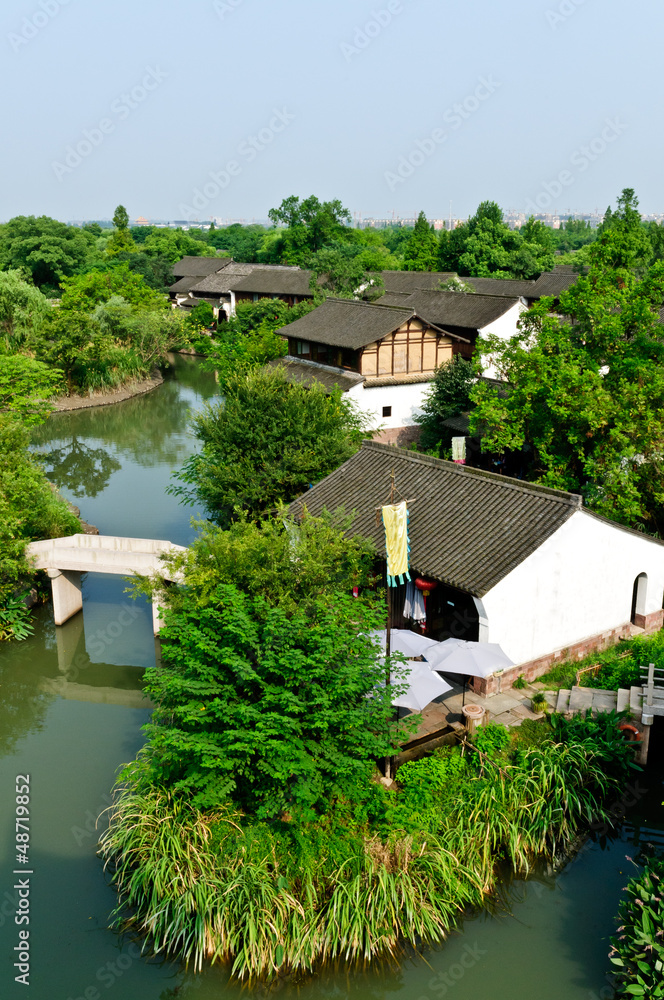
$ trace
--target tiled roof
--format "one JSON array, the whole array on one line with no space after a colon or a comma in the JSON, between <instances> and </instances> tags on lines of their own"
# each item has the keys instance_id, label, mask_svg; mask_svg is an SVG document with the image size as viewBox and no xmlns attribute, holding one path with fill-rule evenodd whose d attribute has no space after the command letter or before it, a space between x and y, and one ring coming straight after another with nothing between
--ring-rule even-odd
<instances>
[{"instance_id":1,"label":"tiled roof","mask_svg":"<svg viewBox=\"0 0 664 1000\"><path fill-rule=\"evenodd\" d=\"M522 296L526 297L530 295L535 285L534 280L501 279L473 276L460 278L463 283L472 287L476 293L487 295L508 296Z\"/></svg>"},{"instance_id":2,"label":"tiled roof","mask_svg":"<svg viewBox=\"0 0 664 1000\"><path fill-rule=\"evenodd\" d=\"M338 388L345 392L364 381L364 377L358 374L308 361L287 356L268 362L272 366L280 366L284 368L286 376L290 381L299 383L309 386L315 383L320 383L329 391Z\"/></svg>"},{"instance_id":3,"label":"tiled roof","mask_svg":"<svg viewBox=\"0 0 664 1000\"><path fill-rule=\"evenodd\" d=\"M543 273L535 283L532 293L527 293L527 297L538 298L545 296L556 296L556 297L573 286L579 278L580 274L570 271L556 271Z\"/></svg>"},{"instance_id":4,"label":"tiled roof","mask_svg":"<svg viewBox=\"0 0 664 1000\"><path fill-rule=\"evenodd\" d=\"M376 509L388 501L392 470L399 495L409 499L411 554L411 565L417 572L479 597L484 595L555 533L582 506L580 497L373 442L365 442L359 452L291 505L292 513L301 513L304 507L313 515L343 507L354 514L353 531L373 540L379 552L385 555L384 528L376 520Z\"/></svg>"},{"instance_id":5,"label":"tiled roof","mask_svg":"<svg viewBox=\"0 0 664 1000\"><path fill-rule=\"evenodd\" d=\"M284 327L280 331L281 335L307 341L356 350L385 337L397 329L414 315L413 310L380 306L353 300L328 298L325 302L307 315Z\"/></svg>"},{"instance_id":6,"label":"tiled roof","mask_svg":"<svg viewBox=\"0 0 664 1000\"><path fill-rule=\"evenodd\" d=\"M251 263L241 263L233 261L221 271L204 278L195 288L196 293L209 294L228 294L236 289L242 280L258 271L293 272L302 273L299 269L293 268Z\"/></svg>"},{"instance_id":7,"label":"tiled roof","mask_svg":"<svg viewBox=\"0 0 664 1000\"><path fill-rule=\"evenodd\" d=\"M419 314L413 309L387 306L355 300L329 298L309 314L280 329L281 336L292 337L307 341L356 350L382 339ZM463 336L440 329L440 334L465 342ZM419 316L431 325L437 325L425 317Z\"/></svg>"},{"instance_id":8,"label":"tiled roof","mask_svg":"<svg viewBox=\"0 0 664 1000\"><path fill-rule=\"evenodd\" d=\"M479 330L499 318L520 301L518 297L512 297L445 291L417 291L406 300L404 306L411 308L424 320L438 326L462 328L470 330Z\"/></svg>"},{"instance_id":9,"label":"tiled roof","mask_svg":"<svg viewBox=\"0 0 664 1000\"><path fill-rule=\"evenodd\" d=\"M177 294L187 294L201 281L201 276L187 276L181 278L169 288L169 293L174 295Z\"/></svg>"},{"instance_id":10,"label":"tiled roof","mask_svg":"<svg viewBox=\"0 0 664 1000\"><path fill-rule=\"evenodd\" d=\"M386 386L393 386L405 384L415 384L433 381L433 373L420 373L401 374L394 376L368 377L365 382L365 389L376 388Z\"/></svg>"},{"instance_id":11,"label":"tiled roof","mask_svg":"<svg viewBox=\"0 0 664 1000\"><path fill-rule=\"evenodd\" d=\"M439 289L441 284L456 276L454 272L388 271L379 272L382 279L386 293L398 293L402 292L411 293L419 289Z\"/></svg>"},{"instance_id":12,"label":"tiled roof","mask_svg":"<svg viewBox=\"0 0 664 1000\"><path fill-rule=\"evenodd\" d=\"M405 300L408 299L413 292L410 291L406 292L387 292L372 302L374 304L402 307Z\"/></svg>"},{"instance_id":13,"label":"tiled roof","mask_svg":"<svg viewBox=\"0 0 664 1000\"><path fill-rule=\"evenodd\" d=\"M262 295L282 294L303 297L309 297L313 295L310 285L312 272L298 269L272 268L256 268L248 275L238 280L231 288L234 292L244 292Z\"/></svg>"},{"instance_id":14,"label":"tiled roof","mask_svg":"<svg viewBox=\"0 0 664 1000\"><path fill-rule=\"evenodd\" d=\"M216 272L224 268L231 263L232 257L204 257L186 256L173 265L173 273L176 278L195 276L203 277Z\"/></svg>"}]
</instances>

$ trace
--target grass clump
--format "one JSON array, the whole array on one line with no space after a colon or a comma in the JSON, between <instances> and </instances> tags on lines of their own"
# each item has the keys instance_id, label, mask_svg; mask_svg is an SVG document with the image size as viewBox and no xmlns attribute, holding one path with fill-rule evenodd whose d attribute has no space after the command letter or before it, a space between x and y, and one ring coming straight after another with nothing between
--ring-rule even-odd
<instances>
[{"instance_id":1,"label":"grass clump","mask_svg":"<svg viewBox=\"0 0 664 1000\"><path fill-rule=\"evenodd\" d=\"M140 789L131 779L119 790L101 852L112 867L119 894L118 925L150 937L154 951L176 955L200 969L205 961L228 963L234 975L249 979L293 971L309 971L330 960L370 960L380 955L397 954L404 944L442 941L469 907L480 907L496 888L499 864L507 862L515 872L527 873L536 858L553 856L592 818L609 818L603 804L622 785L634 751L620 738L615 714L596 719L554 720L528 726L514 735L496 724L479 728L472 744L439 750L423 760L402 765L398 773L398 792L371 782L356 800L336 798L322 815L308 820L297 814L263 821L228 803L205 810L163 788Z\"/></svg>"},{"instance_id":2,"label":"grass clump","mask_svg":"<svg viewBox=\"0 0 664 1000\"><path fill-rule=\"evenodd\" d=\"M615 996L619 998L640 997L651 999L664 998L664 864L661 859L649 863L641 876L630 881L626 890L626 896L620 905L618 936L612 939L611 961L615 978Z\"/></svg>"}]
</instances>

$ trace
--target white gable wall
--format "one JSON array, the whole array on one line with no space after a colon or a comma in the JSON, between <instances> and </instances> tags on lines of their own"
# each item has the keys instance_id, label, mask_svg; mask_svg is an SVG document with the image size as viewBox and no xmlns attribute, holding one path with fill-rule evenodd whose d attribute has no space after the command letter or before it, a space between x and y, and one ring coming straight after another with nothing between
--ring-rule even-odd
<instances>
[{"instance_id":1,"label":"white gable wall","mask_svg":"<svg viewBox=\"0 0 664 1000\"><path fill-rule=\"evenodd\" d=\"M518 332L518 322L521 316L528 308L523 302L519 301L497 319L478 331L481 337L485 337L490 335L494 335L506 341L515 336ZM487 359L488 362L483 373L485 377L494 379L498 377L494 364Z\"/></svg>"},{"instance_id":2,"label":"white gable wall","mask_svg":"<svg viewBox=\"0 0 664 1000\"><path fill-rule=\"evenodd\" d=\"M486 641L499 643L516 664L524 663L622 625L630 620L634 581L643 572L648 578L643 613L650 614L661 609L664 590L664 546L606 523L580 509L549 539L489 592L482 600L488 624Z\"/></svg>"},{"instance_id":3,"label":"white gable wall","mask_svg":"<svg viewBox=\"0 0 664 1000\"><path fill-rule=\"evenodd\" d=\"M431 382L419 382L366 388L362 382L352 388L345 394L357 403L360 409L370 417L372 427L388 430L415 425L415 416L421 414L423 399L430 390ZM392 407L391 417L383 417L383 407Z\"/></svg>"}]
</instances>

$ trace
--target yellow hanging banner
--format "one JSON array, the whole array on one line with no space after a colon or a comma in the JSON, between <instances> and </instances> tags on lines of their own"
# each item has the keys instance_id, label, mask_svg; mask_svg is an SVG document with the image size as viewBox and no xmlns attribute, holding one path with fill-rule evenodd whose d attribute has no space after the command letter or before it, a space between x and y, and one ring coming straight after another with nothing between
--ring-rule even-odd
<instances>
[{"instance_id":1,"label":"yellow hanging banner","mask_svg":"<svg viewBox=\"0 0 664 1000\"><path fill-rule=\"evenodd\" d=\"M397 586L397 577L400 583L410 580L409 569L409 555L410 549L408 533L408 513L407 504L405 500L400 504L383 506L382 511L382 517L385 528L387 557L388 586Z\"/></svg>"}]
</instances>

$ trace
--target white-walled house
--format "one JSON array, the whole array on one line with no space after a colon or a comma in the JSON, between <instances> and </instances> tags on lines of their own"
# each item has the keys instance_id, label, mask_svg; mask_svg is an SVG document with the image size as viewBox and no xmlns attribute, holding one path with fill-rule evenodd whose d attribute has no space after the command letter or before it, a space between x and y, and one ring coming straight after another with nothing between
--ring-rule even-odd
<instances>
[{"instance_id":1,"label":"white-walled house","mask_svg":"<svg viewBox=\"0 0 664 1000\"><path fill-rule=\"evenodd\" d=\"M518 296L421 290L404 299L402 306L414 309L426 320L442 327L447 331L463 336L474 345L479 337L495 336L506 342L517 334L519 320L528 307L525 298ZM487 364L483 373L486 378L497 378L497 373L493 364ZM467 279L479 281L488 279Z\"/></svg>"},{"instance_id":2,"label":"white-walled house","mask_svg":"<svg viewBox=\"0 0 664 1000\"><path fill-rule=\"evenodd\" d=\"M326 382L325 372L354 399L373 427L381 428L375 439L383 443L406 445L418 439L419 427L416 421L437 367L457 354L471 358L478 337L493 334L507 340L516 334L519 318L527 307L522 298L431 290L398 297L398 305L329 298L316 309L279 331L288 343L287 369L290 376L304 382L316 380ZM493 371L489 368L484 374L493 378ZM351 381L341 378L345 374L351 376Z\"/></svg>"},{"instance_id":3,"label":"white-walled house","mask_svg":"<svg viewBox=\"0 0 664 1000\"><path fill-rule=\"evenodd\" d=\"M415 439L418 428L414 418L421 412L421 404L437 367L457 354L470 358L473 349L470 338L447 330L421 317L411 307L392 307L353 300L328 298L321 306L279 331L288 343L288 356L285 361L290 376L304 382L316 380L329 384L337 384L350 394L375 427L382 427L380 441L402 443Z\"/></svg>"},{"instance_id":4,"label":"white-walled house","mask_svg":"<svg viewBox=\"0 0 664 1000\"><path fill-rule=\"evenodd\" d=\"M383 525L376 522L376 509L388 501L393 470L399 497L409 498L412 573L431 581L432 589L427 604L428 634L434 639L453 637L500 644L515 664L500 678L503 689L522 673L531 681L558 661L578 658L643 630L650 632L663 627L664 542L592 514L583 508L581 497L369 441L356 455L291 506L296 515L306 509L313 514L342 507L354 512L354 531L373 540L379 553L385 554ZM499 679L476 680L478 694L495 693ZM408 625L400 618L406 587L397 588L395 626Z\"/></svg>"}]
</instances>

